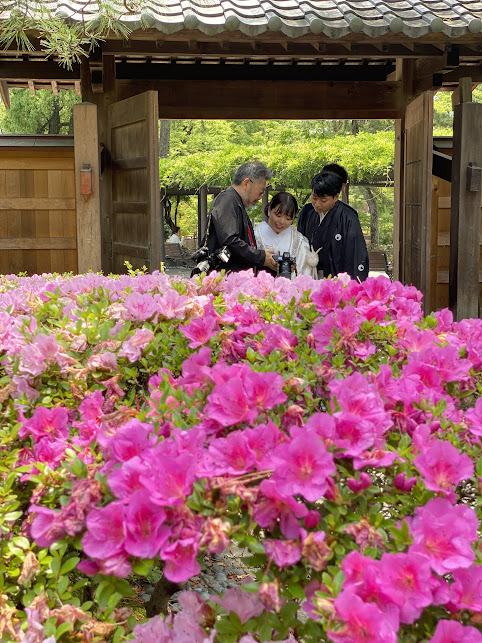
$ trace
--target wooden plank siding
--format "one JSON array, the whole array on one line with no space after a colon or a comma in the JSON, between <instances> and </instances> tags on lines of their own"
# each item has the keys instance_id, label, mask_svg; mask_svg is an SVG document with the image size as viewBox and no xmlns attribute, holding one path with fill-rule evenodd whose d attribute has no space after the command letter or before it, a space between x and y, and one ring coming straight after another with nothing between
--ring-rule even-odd
<instances>
[{"instance_id":1,"label":"wooden plank siding","mask_svg":"<svg viewBox=\"0 0 482 643\"><path fill-rule=\"evenodd\" d=\"M77 252L73 148L58 150L43 148L22 147L18 150L0 149L0 274L11 274L25 272L30 275L51 272L77 271Z\"/></svg>"}]
</instances>

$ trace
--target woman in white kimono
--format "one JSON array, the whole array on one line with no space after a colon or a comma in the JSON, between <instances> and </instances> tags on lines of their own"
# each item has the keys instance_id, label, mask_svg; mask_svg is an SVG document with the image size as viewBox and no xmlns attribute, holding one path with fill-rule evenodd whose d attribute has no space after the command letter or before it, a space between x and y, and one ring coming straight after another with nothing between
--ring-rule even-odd
<instances>
[{"instance_id":1,"label":"woman in white kimono","mask_svg":"<svg viewBox=\"0 0 482 643\"><path fill-rule=\"evenodd\" d=\"M311 275L315 280L317 276L316 268L318 261L318 254L311 252L307 238L297 231L292 225L298 210L298 205L296 199L291 193L282 192L275 195L265 209L266 220L255 226L255 235L257 247L261 249L274 249L274 257L282 256L284 252L289 252L291 257L296 263L296 272L292 274L292 278L297 274ZM275 276L277 274L268 268L262 268Z\"/></svg>"}]
</instances>

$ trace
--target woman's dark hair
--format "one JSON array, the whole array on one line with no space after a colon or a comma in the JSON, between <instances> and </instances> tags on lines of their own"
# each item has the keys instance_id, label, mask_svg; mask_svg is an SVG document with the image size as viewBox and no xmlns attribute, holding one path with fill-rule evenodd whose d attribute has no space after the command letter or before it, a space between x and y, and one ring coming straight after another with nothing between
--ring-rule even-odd
<instances>
[{"instance_id":1,"label":"woman's dark hair","mask_svg":"<svg viewBox=\"0 0 482 643\"><path fill-rule=\"evenodd\" d=\"M322 172L331 172L337 174L342 180L344 184L348 183L348 176L347 172L344 167L336 163L326 164L322 169Z\"/></svg>"},{"instance_id":2,"label":"woman's dark hair","mask_svg":"<svg viewBox=\"0 0 482 643\"><path fill-rule=\"evenodd\" d=\"M178 226L174 226L173 230L174 234L176 234L180 232L180 227Z\"/></svg>"},{"instance_id":3,"label":"woman's dark hair","mask_svg":"<svg viewBox=\"0 0 482 643\"><path fill-rule=\"evenodd\" d=\"M322 197L326 195L334 197L341 192L343 183L341 178L336 173L322 171L313 178L311 182L311 186L313 193L317 196Z\"/></svg>"},{"instance_id":4,"label":"woman's dark hair","mask_svg":"<svg viewBox=\"0 0 482 643\"><path fill-rule=\"evenodd\" d=\"M265 208L265 215L268 216L268 210L278 210L278 212L284 214L293 220L298 212L298 204L296 198L291 193L285 192L280 192L273 196L269 204Z\"/></svg>"}]
</instances>

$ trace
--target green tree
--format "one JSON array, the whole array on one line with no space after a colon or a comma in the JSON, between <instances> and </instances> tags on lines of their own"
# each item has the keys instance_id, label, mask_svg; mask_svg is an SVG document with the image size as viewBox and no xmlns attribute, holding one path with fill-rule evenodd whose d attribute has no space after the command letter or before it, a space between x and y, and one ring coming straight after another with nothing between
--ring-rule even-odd
<instances>
[{"instance_id":1,"label":"green tree","mask_svg":"<svg viewBox=\"0 0 482 643\"><path fill-rule=\"evenodd\" d=\"M74 91L62 90L55 96L49 89L39 90L32 96L26 89L11 89L11 108L0 114L0 128L3 133L40 134L73 134L72 106L80 101L81 99Z\"/></svg>"}]
</instances>

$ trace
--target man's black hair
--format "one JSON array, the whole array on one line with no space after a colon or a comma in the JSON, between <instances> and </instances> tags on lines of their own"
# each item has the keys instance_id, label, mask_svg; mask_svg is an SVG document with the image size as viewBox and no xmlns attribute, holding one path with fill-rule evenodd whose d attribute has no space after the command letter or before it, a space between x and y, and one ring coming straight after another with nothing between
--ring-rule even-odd
<instances>
[{"instance_id":1,"label":"man's black hair","mask_svg":"<svg viewBox=\"0 0 482 643\"><path fill-rule=\"evenodd\" d=\"M348 183L348 176L347 172L344 167L336 163L326 164L322 169L322 172L331 172L336 174L342 179L342 183L344 184Z\"/></svg>"},{"instance_id":2,"label":"man's black hair","mask_svg":"<svg viewBox=\"0 0 482 643\"><path fill-rule=\"evenodd\" d=\"M322 171L313 178L311 182L311 186L313 193L317 196L321 197L326 195L334 197L341 192L343 183L341 178L336 173Z\"/></svg>"}]
</instances>

